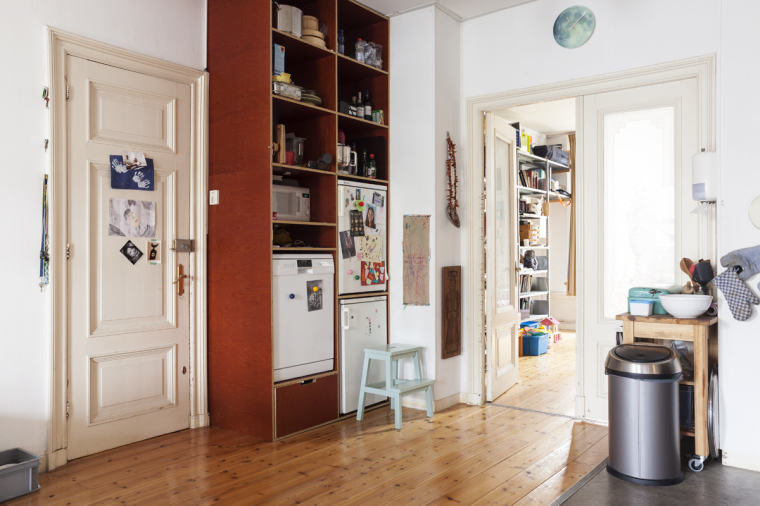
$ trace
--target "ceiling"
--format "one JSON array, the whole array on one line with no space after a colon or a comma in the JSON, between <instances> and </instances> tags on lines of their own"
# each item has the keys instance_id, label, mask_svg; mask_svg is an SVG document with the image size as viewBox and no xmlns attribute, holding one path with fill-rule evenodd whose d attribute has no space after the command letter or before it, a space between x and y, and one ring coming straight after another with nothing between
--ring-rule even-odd
<instances>
[{"instance_id":1,"label":"ceiling","mask_svg":"<svg viewBox=\"0 0 760 506\"><path fill-rule=\"evenodd\" d=\"M520 4L527 3L534 0L439 0L435 1L427 0L358 0L363 4L379 12L388 16L428 5L436 4L455 16L463 20Z\"/></svg>"},{"instance_id":2,"label":"ceiling","mask_svg":"<svg viewBox=\"0 0 760 506\"><path fill-rule=\"evenodd\" d=\"M575 132L575 98L561 100L545 102L503 109L494 111L495 114L512 122L519 121L522 127L537 131L544 134Z\"/></svg>"}]
</instances>

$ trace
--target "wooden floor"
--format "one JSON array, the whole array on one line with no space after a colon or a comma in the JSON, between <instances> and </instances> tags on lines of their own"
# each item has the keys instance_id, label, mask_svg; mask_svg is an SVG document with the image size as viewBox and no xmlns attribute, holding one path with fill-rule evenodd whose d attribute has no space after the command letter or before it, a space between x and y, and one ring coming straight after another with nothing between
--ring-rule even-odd
<instances>
[{"instance_id":1,"label":"wooden floor","mask_svg":"<svg viewBox=\"0 0 760 506\"><path fill-rule=\"evenodd\" d=\"M576 351L575 332L562 331L563 339L560 343L554 343L552 349L549 353L539 356L524 356L520 358L520 383L495 400L494 404L516 407L569 416L575 416L575 391Z\"/></svg>"},{"instance_id":2,"label":"wooden floor","mask_svg":"<svg viewBox=\"0 0 760 506\"><path fill-rule=\"evenodd\" d=\"M392 411L385 407L368 413L363 423L350 419L272 444L218 428L187 430L80 459L40 476L41 491L7 504L12 505L190 505L213 504L236 505L369 505L406 504L548 505L607 457L607 428L566 417L488 405L478 406L457 405L427 419L423 411L404 409L404 429L394 431ZM562 354L559 350L552 356L533 359L536 375L525 366L525 383L505 397L540 409L539 395L554 409L564 404L554 399L560 393L544 387L537 371ZM551 369L547 377L560 373Z\"/></svg>"}]
</instances>

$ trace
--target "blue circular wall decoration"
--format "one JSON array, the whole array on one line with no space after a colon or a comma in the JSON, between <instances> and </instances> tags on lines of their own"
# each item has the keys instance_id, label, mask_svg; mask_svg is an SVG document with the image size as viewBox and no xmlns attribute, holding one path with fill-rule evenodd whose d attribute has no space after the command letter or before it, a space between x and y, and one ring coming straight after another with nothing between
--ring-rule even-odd
<instances>
[{"instance_id":1,"label":"blue circular wall decoration","mask_svg":"<svg viewBox=\"0 0 760 506\"><path fill-rule=\"evenodd\" d=\"M571 49L579 47L587 42L593 34L595 27L595 18L593 12L589 9L583 6L578 5L566 9L559 15L554 24L553 31L554 37L557 43L563 47Z\"/></svg>"}]
</instances>

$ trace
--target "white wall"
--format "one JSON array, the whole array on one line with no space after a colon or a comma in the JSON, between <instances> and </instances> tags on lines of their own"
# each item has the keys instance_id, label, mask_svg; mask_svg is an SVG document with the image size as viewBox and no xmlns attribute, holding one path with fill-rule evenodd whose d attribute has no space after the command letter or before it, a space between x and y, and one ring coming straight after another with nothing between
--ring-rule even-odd
<instances>
[{"instance_id":1,"label":"white wall","mask_svg":"<svg viewBox=\"0 0 760 506\"><path fill-rule=\"evenodd\" d=\"M743 164L742 149L754 145L760 133L760 97L754 84L760 80L760 67L756 56L760 47L760 35L751 27L760 14L760 3L740 0L722 0L723 9L721 17L722 37L719 59L721 89L719 99L719 119L720 195L718 201L718 251L720 257L735 249L760 245L760 231L751 225L748 218L748 206L760 193L760 170L755 164ZM721 295L719 313L721 396L721 431L725 453L724 463L760 470L760 434L757 429L760 412L754 387L757 382L757 359L760 355L760 319L756 305L751 319L745 323L734 321ZM755 275L747 285L757 294L759 278Z\"/></svg>"},{"instance_id":2,"label":"white wall","mask_svg":"<svg viewBox=\"0 0 760 506\"><path fill-rule=\"evenodd\" d=\"M0 354L0 450L19 446L38 454L46 452L50 380L49 293L40 291L38 274L41 227L41 188L47 160L43 145L47 130L47 114L41 98L42 88L45 84L46 60L43 28L46 24L128 49L200 69L205 68L205 0L134 0L127 2L92 0L3 0L0 18L0 51L4 70L0 76L0 96L4 102L0 125L0 150L2 154L0 196L0 215L4 216L0 245L3 255L0 264Z\"/></svg>"},{"instance_id":3,"label":"white wall","mask_svg":"<svg viewBox=\"0 0 760 506\"><path fill-rule=\"evenodd\" d=\"M393 127L390 141L392 202L390 218L392 230L398 231L389 245L390 279L389 289L393 295L390 318L391 341L425 346L423 367L428 377L436 377L435 397L437 401L455 395L458 400L461 389L461 357L441 360L441 267L461 264L459 231L445 218L446 198L445 162L446 158L446 131L451 131L456 144L459 121L459 24L434 6L391 18L391 75L403 75L402 79L391 79L390 95L393 106ZM402 244L403 216L412 214L431 215L430 306L403 306ZM411 364L406 364L404 374L412 374Z\"/></svg>"}]
</instances>

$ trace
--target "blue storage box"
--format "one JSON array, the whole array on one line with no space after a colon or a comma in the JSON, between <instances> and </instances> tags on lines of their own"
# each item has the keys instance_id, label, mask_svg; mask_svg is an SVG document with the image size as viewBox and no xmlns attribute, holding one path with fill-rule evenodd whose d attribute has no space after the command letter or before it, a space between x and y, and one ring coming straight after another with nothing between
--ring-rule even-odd
<instances>
[{"instance_id":1,"label":"blue storage box","mask_svg":"<svg viewBox=\"0 0 760 506\"><path fill-rule=\"evenodd\" d=\"M646 287L635 287L629 289L628 296L628 312L631 313L630 302L633 300L643 300L647 299L655 301L653 307L652 314L659 315L664 315L669 314L664 310L658 296L669 294L670 290Z\"/></svg>"},{"instance_id":2,"label":"blue storage box","mask_svg":"<svg viewBox=\"0 0 760 506\"><path fill-rule=\"evenodd\" d=\"M541 325L539 321L527 321L522 323L521 322L520 328L537 328Z\"/></svg>"},{"instance_id":3,"label":"blue storage box","mask_svg":"<svg viewBox=\"0 0 760 506\"><path fill-rule=\"evenodd\" d=\"M539 334L531 335L525 334L523 337L523 355L536 356L547 353L548 350L549 334Z\"/></svg>"}]
</instances>

